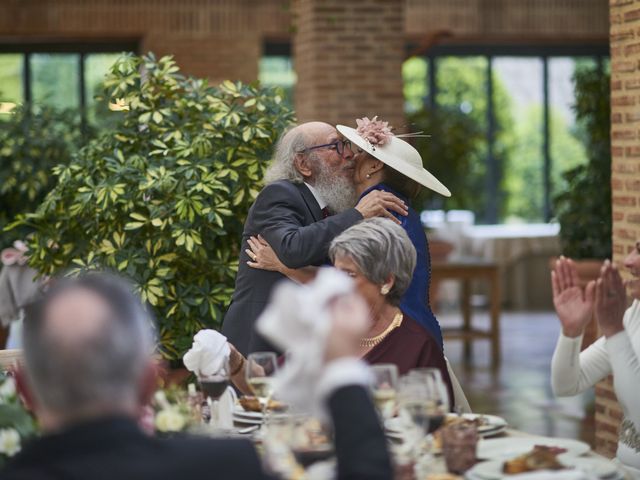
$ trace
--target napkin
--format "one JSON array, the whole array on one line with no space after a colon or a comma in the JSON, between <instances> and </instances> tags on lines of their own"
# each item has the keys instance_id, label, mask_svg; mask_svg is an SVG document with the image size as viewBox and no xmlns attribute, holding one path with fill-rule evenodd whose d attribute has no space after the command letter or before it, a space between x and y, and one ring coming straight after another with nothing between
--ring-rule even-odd
<instances>
[{"instance_id":1,"label":"napkin","mask_svg":"<svg viewBox=\"0 0 640 480\"><path fill-rule=\"evenodd\" d=\"M333 322L329 309L331 302L340 297L354 293L353 281L345 274L331 268L321 268L314 281L304 285L294 284L290 282L282 283L275 289L270 303L257 321L256 328L265 338L287 353L285 364L279 371L274 381L274 388L279 398L290 405L293 410L303 411L326 419L319 388L325 362L324 357L328 335Z\"/></svg>"},{"instance_id":2,"label":"napkin","mask_svg":"<svg viewBox=\"0 0 640 480\"><path fill-rule=\"evenodd\" d=\"M184 355L183 362L186 368L194 373L199 377L212 377L223 373L228 375L227 369L230 350L226 337L214 330L208 329L202 329L194 337L191 349Z\"/></svg>"},{"instance_id":3,"label":"napkin","mask_svg":"<svg viewBox=\"0 0 640 480\"><path fill-rule=\"evenodd\" d=\"M227 388L221 397L216 401L212 407L212 414L217 415L217 427L223 429L230 430L234 427L233 418L233 411L235 407L237 398L235 391L232 387L227 387Z\"/></svg>"}]
</instances>

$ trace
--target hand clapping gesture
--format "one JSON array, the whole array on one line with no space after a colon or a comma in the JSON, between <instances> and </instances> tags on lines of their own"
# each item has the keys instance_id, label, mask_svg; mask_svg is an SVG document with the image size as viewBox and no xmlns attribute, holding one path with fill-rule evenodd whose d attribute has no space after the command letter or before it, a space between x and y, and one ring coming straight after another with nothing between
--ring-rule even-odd
<instances>
[{"instance_id":1,"label":"hand clapping gesture","mask_svg":"<svg viewBox=\"0 0 640 480\"><path fill-rule=\"evenodd\" d=\"M584 290L579 287L577 272L573 261L561 256L557 261L551 274L554 306L562 325L563 334L568 337L577 337L583 333L592 316L594 307L596 285L596 281L591 281Z\"/></svg>"},{"instance_id":2,"label":"hand clapping gesture","mask_svg":"<svg viewBox=\"0 0 640 480\"><path fill-rule=\"evenodd\" d=\"M612 336L624 329L623 322L624 313L627 307L626 290L622 279L616 267L612 265L610 261L606 260L601 269L600 273L600 277L597 281L595 291L595 313L600 328L606 337Z\"/></svg>"}]
</instances>

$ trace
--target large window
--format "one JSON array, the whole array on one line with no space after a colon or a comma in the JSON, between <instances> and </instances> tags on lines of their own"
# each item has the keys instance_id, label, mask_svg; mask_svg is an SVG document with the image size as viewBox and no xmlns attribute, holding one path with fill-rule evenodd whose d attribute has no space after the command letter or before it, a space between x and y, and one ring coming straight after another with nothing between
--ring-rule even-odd
<instances>
[{"instance_id":1,"label":"large window","mask_svg":"<svg viewBox=\"0 0 640 480\"><path fill-rule=\"evenodd\" d=\"M464 194L437 206L447 208L464 208L474 211L477 221L487 223L518 221L533 222L553 219L552 198L563 187L562 172L585 161L587 157L572 108L574 101L573 75L576 69L586 66L608 69L608 47L602 46L571 48L561 47L526 48L439 46L430 50L428 55L409 59L403 66L405 109L408 115L416 115L423 110L428 115L438 110L448 117L463 116L484 134L465 152L471 158L464 173ZM440 129L439 134L459 140L459 133ZM433 139L434 144L441 141L446 146L447 139ZM466 124L452 122L448 128ZM458 147L459 141L452 148Z\"/></svg>"},{"instance_id":2,"label":"large window","mask_svg":"<svg viewBox=\"0 0 640 480\"><path fill-rule=\"evenodd\" d=\"M73 109L78 111L82 118L83 127L89 125L99 128L109 124L112 115L105 103L97 101L95 97L102 93L100 87L103 79L109 68L123 51L136 51L135 41L115 44L87 44L79 45L61 44L21 45L0 45L0 102L44 104L63 109Z\"/></svg>"},{"instance_id":3,"label":"large window","mask_svg":"<svg viewBox=\"0 0 640 480\"><path fill-rule=\"evenodd\" d=\"M297 80L297 76L294 70L291 53L291 48L289 42L266 42L263 48L263 55L259 63L259 81L264 86L278 86L283 88L286 96L285 101L289 103L292 107L294 102L293 97L295 84Z\"/></svg>"}]
</instances>

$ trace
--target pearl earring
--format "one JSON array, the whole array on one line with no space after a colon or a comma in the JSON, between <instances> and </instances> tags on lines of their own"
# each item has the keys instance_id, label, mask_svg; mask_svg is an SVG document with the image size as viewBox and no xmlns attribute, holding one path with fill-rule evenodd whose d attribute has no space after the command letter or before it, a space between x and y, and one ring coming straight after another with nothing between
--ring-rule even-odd
<instances>
[{"instance_id":1,"label":"pearl earring","mask_svg":"<svg viewBox=\"0 0 640 480\"><path fill-rule=\"evenodd\" d=\"M369 179L371 178L371 174L366 174L366 178Z\"/></svg>"},{"instance_id":2,"label":"pearl earring","mask_svg":"<svg viewBox=\"0 0 640 480\"><path fill-rule=\"evenodd\" d=\"M380 293L383 295L387 295L389 293L390 289L391 288L387 285L383 285L380 290Z\"/></svg>"}]
</instances>

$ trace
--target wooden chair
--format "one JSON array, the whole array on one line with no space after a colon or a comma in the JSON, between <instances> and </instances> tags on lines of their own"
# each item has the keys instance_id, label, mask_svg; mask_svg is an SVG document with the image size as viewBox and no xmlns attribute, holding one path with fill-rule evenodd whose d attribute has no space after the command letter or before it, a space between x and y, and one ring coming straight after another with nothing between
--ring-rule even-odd
<instances>
[{"instance_id":1,"label":"wooden chair","mask_svg":"<svg viewBox=\"0 0 640 480\"><path fill-rule=\"evenodd\" d=\"M22 350L16 349L10 349L6 350L0 350L0 371L3 371L22 363L23 359Z\"/></svg>"}]
</instances>

